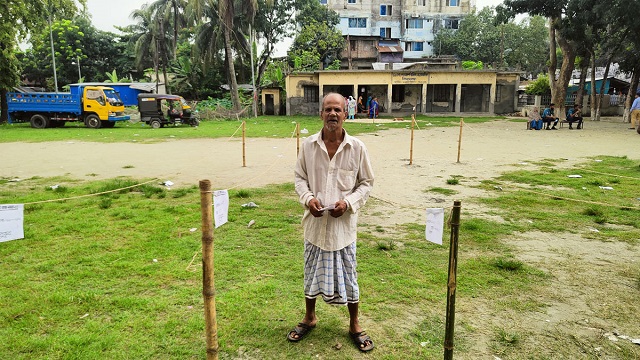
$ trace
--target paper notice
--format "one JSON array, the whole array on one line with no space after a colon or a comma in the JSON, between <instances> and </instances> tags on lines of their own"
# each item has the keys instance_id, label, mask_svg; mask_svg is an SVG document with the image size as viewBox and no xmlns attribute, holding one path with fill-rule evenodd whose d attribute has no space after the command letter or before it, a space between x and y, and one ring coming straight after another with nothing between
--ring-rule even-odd
<instances>
[{"instance_id":1,"label":"paper notice","mask_svg":"<svg viewBox=\"0 0 640 360\"><path fill-rule=\"evenodd\" d=\"M2 204L0 207L0 242L4 242L24 238L24 204Z\"/></svg>"},{"instance_id":2,"label":"paper notice","mask_svg":"<svg viewBox=\"0 0 640 360\"><path fill-rule=\"evenodd\" d=\"M426 240L437 244L442 245L442 241L444 222L444 208L426 208L426 226L425 230Z\"/></svg>"},{"instance_id":3,"label":"paper notice","mask_svg":"<svg viewBox=\"0 0 640 360\"><path fill-rule=\"evenodd\" d=\"M228 221L228 217L229 199L228 190L217 190L213 192L214 212L214 223L216 228L224 224Z\"/></svg>"}]
</instances>

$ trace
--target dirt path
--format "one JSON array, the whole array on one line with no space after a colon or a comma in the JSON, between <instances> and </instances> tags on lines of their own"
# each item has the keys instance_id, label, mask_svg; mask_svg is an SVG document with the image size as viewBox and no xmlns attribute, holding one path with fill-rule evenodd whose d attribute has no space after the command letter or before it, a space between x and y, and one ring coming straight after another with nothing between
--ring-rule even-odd
<instances>
[{"instance_id":1,"label":"dirt path","mask_svg":"<svg viewBox=\"0 0 640 360\"><path fill-rule=\"evenodd\" d=\"M459 175L462 186L456 186L457 199L489 195L471 186L518 167L534 168L529 162L545 159L566 158L565 167L597 155L627 156L633 159L640 159L640 135L621 122L587 122L584 130L526 131L523 123L497 121L489 123L466 125L463 129L461 161L457 162L459 127L435 128L414 133L413 164L409 166L410 146L410 131L399 129L359 136L369 147L376 175L375 188L371 196L378 199L363 215L362 221L392 227L396 224L412 222L424 223L424 207L450 207L450 199L423 192L430 187L447 187L446 180ZM160 181L169 180L180 186L197 185L199 179L210 179L215 189L253 187L293 181L293 168L296 156L296 139L249 139L247 143L246 167L242 167L242 149L240 139L184 140L149 144L131 143L111 144L76 142L16 143L0 143L0 150L4 155L0 168L0 177L25 179L34 176L50 177L63 175L86 180L129 176L142 179L156 178ZM531 295L548 304L544 311L524 318L518 312L496 315L478 310L492 305L479 303L461 305L458 317L479 328L486 328L486 334L479 330L473 341L474 358L494 359L495 349L491 349L492 328L500 321L508 321L514 329L526 334L528 339L523 348L533 354L549 338L575 337L568 342L584 347L584 358L613 358L598 353L597 347L617 328L614 304L607 300L607 294L627 291L628 298L619 300L633 301L638 289L621 278L620 273L636 271L640 254L639 246L590 240L575 234L521 234L508 241L519 249L517 256L528 264L554 274L551 286L558 292ZM478 217L484 210L466 203L465 212ZM639 332L626 334L640 339L640 330L636 324L631 330ZM617 279L611 283L597 279Z\"/></svg>"}]
</instances>

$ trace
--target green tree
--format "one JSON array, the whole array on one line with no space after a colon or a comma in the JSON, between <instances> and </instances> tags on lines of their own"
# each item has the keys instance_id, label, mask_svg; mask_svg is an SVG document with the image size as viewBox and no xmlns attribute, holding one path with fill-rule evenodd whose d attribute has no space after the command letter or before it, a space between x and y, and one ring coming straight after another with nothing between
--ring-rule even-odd
<instances>
[{"instance_id":1,"label":"green tree","mask_svg":"<svg viewBox=\"0 0 640 360\"><path fill-rule=\"evenodd\" d=\"M461 21L459 30L444 29L437 33L434 43L437 55L455 55L459 58L482 62L496 68L508 68L526 71L531 74L540 72L547 56L547 31L544 20L540 17L527 18L522 22L517 24L512 21L502 24L497 24L496 16L492 7L485 7L479 12L468 15Z\"/></svg>"},{"instance_id":2,"label":"green tree","mask_svg":"<svg viewBox=\"0 0 640 360\"><path fill-rule=\"evenodd\" d=\"M584 24L577 14L592 10L580 6L580 0L504 0L503 5L498 6L498 21L503 22L517 14L530 13L528 14L543 16L549 19L549 57L548 68L552 97L552 102L557 104L559 114L565 113L564 105L568 86L574 66L578 44L577 40L584 36ZM555 74L558 66L558 59L556 51L557 45L562 51L562 61L557 79Z\"/></svg>"},{"instance_id":3,"label":"green tree","mask_svg":"<svg viewBox=\"0 0 640 360\"><path fill-rule=\"evenodd\" d=\"M145 4L139 9L133 11L130 17L136 21L136 23L125 28L130 35L129 40L134 46L136 57L136 65L139 70L145 69L150 62L154 68L156 81L159 81L159 71L162 66L163 77L168 94L172 92L168 83L167 67L169 66L168 61L168 53L171 51L166 41L164 30L165 19L152 8Z\"/></svg>"},{"instance_id":4,"label":"green tree","mask_svg":"<svg viewBox=\"0 0 640 360\"><path fill-rule=\"evenodd\" d=\"M299 71L308 71L322 69L327 67L337 59L339 59L342 51L345 45L345 41L340 31L334 27L324 22L310 22L302 28L296 37L290 50L289 55L290 62L293 62L294 70Z\"/></svg>"},{"instance_id":5,"label":"green tree","mask_svg":"<svg viewBox=\"0 0 640 360\"><path fill-rule=\"evenodd\" d=\"M47 26L47 19L70 18L78 12L77 3L84 7L87 0L45 0L38 1L4 0L0 6L0 69L0 105L1 111L0 122L7 122L7 113L6 94L8 90L19 84L21 68L17 56L18 43L26 38L34 31Z\"/></svg>"},{"instance_id":6,"label":"green tree","mask_svg":"<svg viewBox=\"0 0 640 360\"><path fill-rule=\"evenodd\" d=\"M274 52L279 43L286 38L293 35L295 28L294 17L296 5L296 0L258 0L258 10L255 20L255 29L258 39L262 45L262 50L258 57L257 65L256 84L263 84L262 79L271 63L271 59Z\"/></svg>"}]
</instances>

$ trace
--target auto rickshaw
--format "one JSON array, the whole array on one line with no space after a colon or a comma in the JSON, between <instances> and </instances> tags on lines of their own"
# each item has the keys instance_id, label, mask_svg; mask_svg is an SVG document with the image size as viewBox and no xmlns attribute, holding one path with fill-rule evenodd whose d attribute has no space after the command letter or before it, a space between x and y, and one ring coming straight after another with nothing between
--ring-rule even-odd
<instances>
[{"instance_id":1,"label":"auto rickshaw","mask_svg":"<svg viewBox=\"0 0 640 360\"><path fill-rule=\"evenodd\" d=\"M140 114L140 121L149 125L153 128L160 128L166 125L174 125L187 124L193 126L199 126L199 121L183 97L177 95L161 94L138 94L138 107Z\"/></svg>"}]
</instances>

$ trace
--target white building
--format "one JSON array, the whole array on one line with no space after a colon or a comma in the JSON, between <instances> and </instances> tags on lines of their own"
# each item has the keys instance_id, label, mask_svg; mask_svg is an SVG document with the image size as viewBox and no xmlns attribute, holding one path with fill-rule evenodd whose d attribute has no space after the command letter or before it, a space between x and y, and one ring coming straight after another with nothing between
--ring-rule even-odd
<instances>
[{"instance_id":1,"label":"white building","mask_svg":"<svg viewBox=\"0 0 640 360\"><path fill-rule=\"evenodd\" d=\"M371 69L371 64L375 62L389 62L418 61L423 58L434 55L432 44L437 32L444 28L457 29L461 19L475 7L475 0L318 0L338 13L340 18L339 29L347 40L347 45L342 54L343 58L343 67L353 69Z\"/></svg>"}]
</instances>

